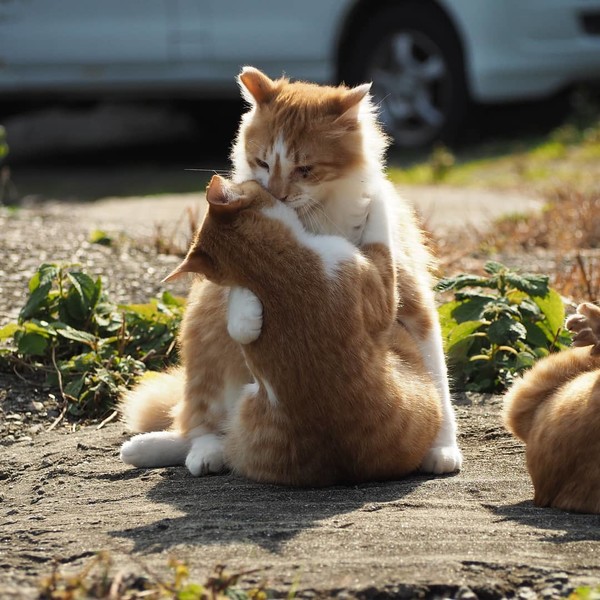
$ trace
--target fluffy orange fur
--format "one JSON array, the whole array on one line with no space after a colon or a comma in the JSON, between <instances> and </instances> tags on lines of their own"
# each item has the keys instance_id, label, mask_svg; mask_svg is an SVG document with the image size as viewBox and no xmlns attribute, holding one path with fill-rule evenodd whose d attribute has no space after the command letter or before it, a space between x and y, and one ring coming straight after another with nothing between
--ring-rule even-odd
<instances>
[{"instance_id":1,"label":"fluffy orange fur","mask_svg":"<svg viewBox=\"0 0 600 600\"><path fill-rule=\"evenodd\" d=\"M567 320L567 327L575 333L574 345L579 347L546 357L513 386L506 395L504 419L508 429L526 443L527 466L534 486L534 502L537 506L557 508L570 511L600 514L600 307L587 303L579 306L576 314Z\"/></svg>"},{"instance_id":2,"label":"fluffy orange fur","mask_svg":"<svg viewBox=\"0 0 600 600\"><path fill-rule=\"evenodd\" d=\"M257 179L274 195L294 208L307 229L314 232L341 235L361 247L361 236L368 218L370 201L383 196L391 211L398 305L397 320L403 325L395 328L389 343L396 348L405 345L420 348L422 356L431 356L429 341L440 334L429 271L431 257L423 243L412 209L399 198L385 177L383 157L388 141L378 125L367 97L368 86L350 89L343 86L331 87L279 79L273 81L256 69L246 68L240 76L241 89L254 105L243 117L232 152L235 181ZM213 283L202 279L193 284L179 339L183 369L176 373L183 380L164 396L148 387L135 389L124 398L120 408L129 427L134 432L156 431L165 427L164 412L172 416L168 427L184 436L199 432L223 433L225 416L235 404L244 385L252 380L239 346L227 335L225 291ZM287 146L290 164L282 165L278 158L267 172L259 167L266 153L283 143ZM433 371L435 381L445 389L450 405L443 356L436 361L443 371ZM455 468L429 466L429 471L446 472ZM453 436L453 417L450 413L449 436ZM159 417L153 423L152 414Z\"/></svg>"},{"instance_id":3,"label":"fluffy orange fur","mask_svg":"<svg viewBox=\"0 0 600 600\"><path fill-rule=\"evenodd\" d=\"M441 412L436 390L404 328L396 323L395 271L390 249L381 244L371 244L342 261L334 277L326 272L321 255L298 240L286 223L266 215L262 210L279 202L255 182L232 186L215 176L207 194L210 208L185 261L178 271L201 272L216 284L246 287L260 299L264 312L263 330L256 341L242 346L245 358L259 385L243 395L229 423L225 439L226 464L239 473L259 481L293 485L320 485L397 478L417 469L439 430Z\"/></svg>"}]
</instances>

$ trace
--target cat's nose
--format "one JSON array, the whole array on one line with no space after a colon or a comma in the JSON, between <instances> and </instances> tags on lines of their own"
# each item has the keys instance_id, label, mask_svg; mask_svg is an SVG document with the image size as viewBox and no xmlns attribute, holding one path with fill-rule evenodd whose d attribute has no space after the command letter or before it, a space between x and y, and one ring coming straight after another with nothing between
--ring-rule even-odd
<instances>
[{"instance_id":1,"label":"cat's nose","mask_svg":"<svg viewBox=\"0 0 600 600\"><path fill-rule=\"evenodd\" d=\"M284 195L286 196L279 197L280 201L285 202L286 202L286 201L288 197L288 195Z\"/></svg>"}]
</instances>

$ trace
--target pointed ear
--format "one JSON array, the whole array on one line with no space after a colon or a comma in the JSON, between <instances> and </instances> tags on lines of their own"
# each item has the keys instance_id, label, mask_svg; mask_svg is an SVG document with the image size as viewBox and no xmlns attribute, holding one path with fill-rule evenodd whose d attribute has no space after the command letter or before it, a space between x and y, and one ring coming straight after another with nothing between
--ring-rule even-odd
<instances>
[{"instance_id":1,"label":"pointed ear","mask_svg":"<svg viewBox=\"0 0 600 600\"><path fill-rule=\"evenodd\" d=\"M196 273L211 276L215 271L214 263L210 257L204 252L196 250L192 248L181 264L162 280L164 282L168 282L178 278L185 273Z\"/></svg>"},{"instance_id":2,"label":"pointed ear","mask_svg":"<svg viewBox=\"0 0 600 600\"><path fill-rule=\"evenodd\" d=\"M206 194L206 198L209 204L209 213L216 216L231 215L246 207L250 203L250 199L246 196L240 195L232 189L227 181L218 175L214 175L209 183Z\"/></svg>"},{"instance_id":3,"label":"pointed ear","mask_svg":"<svg viewBox=\"0 0 600 600\"><path fill-rule=\"evenodd\" d=\"M351 89L345 94L341 101L341 114L336 121L351 124L356 124L357 122L361 103L369 92L372 84L370 83L366 83Z\"/></svg>"},{"instance_id":4,"label":"pointed ear","mask_svg":"<svg viewBox=\"0 0 600 600\"><path fill-rule=\"evenodd\" d=\"M268 103L275 96L275 83L266 75L256 68L249 66L244 66L238 78L238 82L244 97L249 103L259 105Z\"/></svg>"}]
</instances>

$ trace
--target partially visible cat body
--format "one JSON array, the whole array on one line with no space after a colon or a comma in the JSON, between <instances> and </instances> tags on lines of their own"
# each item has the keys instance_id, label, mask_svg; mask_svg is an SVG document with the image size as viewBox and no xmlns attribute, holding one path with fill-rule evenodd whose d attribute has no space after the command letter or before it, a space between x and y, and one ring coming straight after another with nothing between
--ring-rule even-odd
<instances>
[{"instance_id":1,"label":"partially visible cat body","mask_svg":"<svg viewBox=\"0 0 600 600\"><path fill-rule=\"evenodd\" d=\"M600 307L585 302L579 306L576 314L567 319L566 325L574 334L574 348L547 357L541 360L510 389L505 398L505 424L512 433L526 443L526 462L534 487L534 504L543 507L552 507L569 511L600 514Z\"/></svg>"},{"instance_id":2,"label":"partially visible cat body","mask_svg":"<svg viewBox=\"0 0 600 600\"><path fill-rule=\"evenodd\" d=\"M431 258L423 242L411 208L401 199L385 176L383 156L388 142L377 123L366 85L351 89L271 79L256 69L245 67L239 78L240 86L251 107L242 119L232 153L234 182L257 180L281 202L294 209L306 229L315 233L339 235L362 249L374 231L388 246L395 264L398 302L392 347L404 344L416 347L437 389L443 416L440 430L420 468L427 472L444 473L459 470L463 460L456 441L456 427L430 273ZM203 435L221 435L228 415L237 404L241 391L252 379L239 345L227 332L227 311L248 311L239 298L232 304L227 288L202 279L192 286L180 336L182 367L140 385L123 400L122 409L127 424L134 433L164 431L161 436L183 450L167 454L151 447L156 436L136 437L139 451L129 457L138 467L185 463L192 474L199 475L217 470L223 465L212 443L207 449Z\"/></svg>"},{"instance_id":3,"label":"partially visible cat body","mask_svg":"<svg viewBox=\"0 0 600 600\"><path fill-rule=\"evenodd\" d=\"M186 258L174 274L195 271L230 289L229 304L240 302L241 310L229 310L228 331L241 347L255 382L247 387L233 409L222 440L213 434L204 435L203 446L224 442L224 464L240 474L262 482L314 486L399 478L418 468L439 430L441 410L437 391L408 333L395 320L397 302L394 263L385 237L366 239L361 251L340 236L316 235L306 232L296 213L252 181L234 186L215 175L206 194L210 208Z\"/></svg>"}]
</instances>

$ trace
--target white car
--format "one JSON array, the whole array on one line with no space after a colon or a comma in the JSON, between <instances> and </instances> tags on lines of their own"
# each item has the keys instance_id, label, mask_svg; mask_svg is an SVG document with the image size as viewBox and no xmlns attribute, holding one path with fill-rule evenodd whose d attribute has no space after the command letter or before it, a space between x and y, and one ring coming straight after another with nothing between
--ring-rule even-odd
<instances>
[{"instance_id":1,"label":"white car","mask_svg":"<svg viewBox=\"0 0 600 600\"><path fill-rule=\"evenodd\" d=\"M578 82L600 79L600 0L304 0L300 2L273 0L11 0L0 2L0 96L37 94L101 96L132 95L139 97L224 97L237 94L234 78L243 64L253 64L274 77L281 74L324 83L372 81L384 122L399 146L413 147L425 145L435 140L455 137L464 121L469 102L488 103L546 98Z\"/></svg>"}]
</instances>

